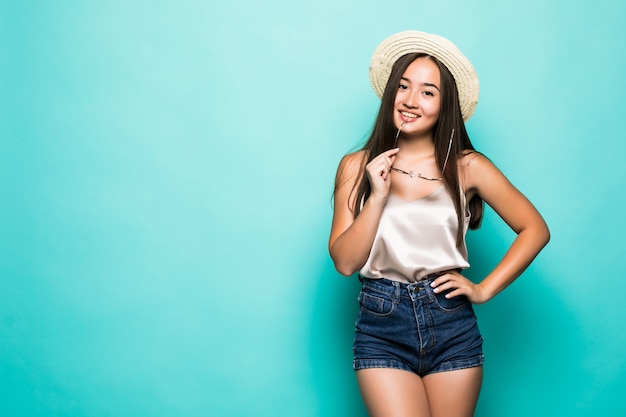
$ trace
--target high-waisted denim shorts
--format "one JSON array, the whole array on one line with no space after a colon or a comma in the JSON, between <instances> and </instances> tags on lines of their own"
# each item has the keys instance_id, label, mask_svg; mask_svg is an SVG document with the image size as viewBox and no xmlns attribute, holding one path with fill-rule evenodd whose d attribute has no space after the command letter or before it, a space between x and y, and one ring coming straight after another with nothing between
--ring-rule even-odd
<instances>
[{"instance_id":1,"label":"high-waisted denim shorts","mask_svg":"<svg viewBox=\"0 0 626 417\"><path fill-rule=\"evenodd\" d=\"M393 368L405 370L424 376L432 373L462 369L479 366L484 362L482 346L483 341L471 303L465 296L459 296L449 299L445 298L445 291L436 295L430 285L437 275L433 275L417 283L407 284L387 279L374 279L360 278L363 283L362 289L359 295L360 310L356 325L353 366L355 370L370 368Z\"/></svg>"}]
</instances>

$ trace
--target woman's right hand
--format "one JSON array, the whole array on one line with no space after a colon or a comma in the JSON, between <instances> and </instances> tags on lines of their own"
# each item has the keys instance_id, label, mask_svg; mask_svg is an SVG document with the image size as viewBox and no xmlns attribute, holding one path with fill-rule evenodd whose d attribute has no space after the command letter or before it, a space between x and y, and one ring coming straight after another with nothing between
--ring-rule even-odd
<instances>
[{"instance_id":1,"label":"woman's right hand","mask_svg":"<svg viewBox=\"0 0 626 417\"><path fill-rule=\"evenodd\" d=\"M349 277L360 269L366 262L376 235L380 219L390 188L390 168L395 160L398 149L393 149L382 153L365 165L365 175L367 179L363 178L363 166L368 154L363 150L344 156L339 165L335 182L333 219L329 241L329 252L338 272ZM356 198L356 190L362 179L370 181L371 189L370 197L362 205L359 214L355 218L354 211L357 205Z\"/></svg>"},{"instance_id":2,"label":"woman's right hand","mask_svg":"<svg viewBox=\"0 0 626 417\"><path fill-rule=\"evenodd\" d=\"M386 200L390 189L391 179L390 171L399 150L399 148L394 148L378 155L367 164L365 168L371 187L371 192L370 197L378 198Z\"/></svg>"}]
</instances>

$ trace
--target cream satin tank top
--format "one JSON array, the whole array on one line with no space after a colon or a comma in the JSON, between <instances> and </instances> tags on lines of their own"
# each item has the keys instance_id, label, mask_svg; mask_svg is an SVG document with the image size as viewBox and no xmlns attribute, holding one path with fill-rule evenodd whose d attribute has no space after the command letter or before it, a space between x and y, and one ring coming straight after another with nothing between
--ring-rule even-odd
<instances>
[{"instance_id":1,"label":"cream satin tank top","mask_svg":"<svg viewBox=\"0 0 626 417\"><path fill-rule=\"evenodd\" d=\"M415 282L432 273L453 269L464 269L469 267L465 237L460 248L456 246L458 223L453 201L443 184L430 194L418 200L406 201L390 193L382 213L377 232L368 259L359 274L369 279L384 278L407 283ZM465 236L469 222L469 214L466 210L463 227ZM467 206L462 192L462 206Z\"/></svg>"}]
</instances>

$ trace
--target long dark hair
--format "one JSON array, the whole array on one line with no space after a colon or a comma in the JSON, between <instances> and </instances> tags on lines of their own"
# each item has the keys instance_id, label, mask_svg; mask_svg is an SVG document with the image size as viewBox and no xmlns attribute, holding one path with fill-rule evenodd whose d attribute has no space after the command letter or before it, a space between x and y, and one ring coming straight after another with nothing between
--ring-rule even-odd
<instances>
[{"instance_id":1,"label":"long dark hair","mask_svg":"<svg viewBox=\"0 0 626 417\"><path fill-rule=\"evenodd\" d=\"M434 57L425 54L412 53L403 56L397 60L393 67L382 98L380 107L370 136L363 148L367 156L363 162L361 179L355 184L356 197L354 201L353 213L355 218L359 215L363 204L371 194L371 187L364 169L366 164L379 154L393 147L397 130L393 119L395 99L402 76L409 65L418 58L427 57L437 64L441 75L441 107L438 120L434 128L433 137L435 149L435 157L437 165L443 173L443 181L453 200L457 215L458 223L457 246L463 242L464 234L463 225L466 208L462 206L461 194L462 190L459 183L457 160L466 152L475 152L466 130L460 107L456 82L447 67ZM479 227L483 217L483 201L476 193L468 203L468 209L471 216L469 226L471 230ZM445 171L443 166L448 150L450 135L454 128L454 136Z\"/></svg>"}]
</instances>

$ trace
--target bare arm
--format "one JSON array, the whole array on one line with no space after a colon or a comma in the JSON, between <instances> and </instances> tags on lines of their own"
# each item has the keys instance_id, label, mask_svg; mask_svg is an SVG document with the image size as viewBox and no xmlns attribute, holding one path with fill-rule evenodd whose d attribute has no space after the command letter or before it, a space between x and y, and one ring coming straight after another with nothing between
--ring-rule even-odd
<instances>
[{"instance_id":1,"label":"bare arm","mask_svg":"<svg viewBox=\"0 0 626 417\"><path fill-rule=\"evenodd\" d=\"M393 162L398 149L394 149L383 153L372 160L366 167L367 174L372 187L372 191L358 216L354 219L353 207L357 192L352 192L355 184L360 180L362 173L362 165L367 154L362 151L345 156L340 163L337 175L337 185L334 196L334 210L329 243L329 252L338 272L346 276L350 276L364 265L369 255L377 230L381 214L389 192L390 180L389 169Z\"/></svg>"},{"instance_id":2,"label":"bare arm","mask_svg":"<svg viewBox=\"0 0 626 417\"><path fill-rule=\"evenodd\" d=\"M517 235L513 242L497 266L478 284L474 284L457 273L447 274L435 280L434 285L439 292L451 288L455 289L447 296L466 295L473 303L483 303L491 299L514 281L526 269L541 250L549 242L550 235L546 223L531 202L509 182L507 178L485 157L479 154L471 154L464 157L468 160L463 169L466 187L469 191L477 193L507 224Z\"/></svg>"}]
</instances>

